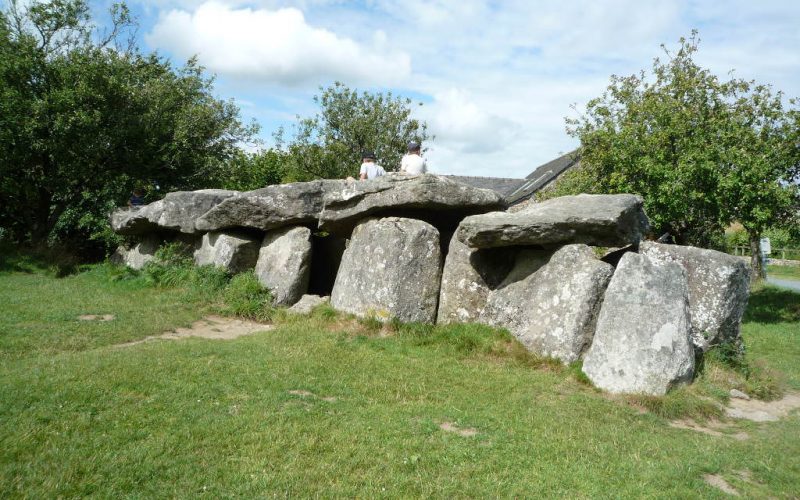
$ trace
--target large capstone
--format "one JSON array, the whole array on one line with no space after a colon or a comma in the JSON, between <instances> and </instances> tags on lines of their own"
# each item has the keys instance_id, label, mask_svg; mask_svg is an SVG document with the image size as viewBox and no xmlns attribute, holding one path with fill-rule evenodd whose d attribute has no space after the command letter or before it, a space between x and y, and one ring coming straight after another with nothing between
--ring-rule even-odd
<instances>
[{"instance_id":1,"label":"large capstone","mask_svg":"<svg viewBox=\"0 0 800 500\"><path fill-rule=\"evenodd\" d=\"M311 242L311 231L305 227L290 227L273 230L266 234L262 243L255 268L255 275L264 287L270 290L275 305L290 306L299 300L308 290L312 249Z\"/></svg>"},{"instance_id":2,"label":"large capstone","mask_svg":"<svg viewBox=\"0 0 800 500\"><path fill-rule=\"evenodd\" d=\"M653 260L646 255L627 253L621 259L605 294L592 343L584 358L583 371L596 386L613 393L642 393L652 395L664 395L673 385L691 381L694 368L694 350L690 336L691 329L686 272L677 263Z\"/></svg>"},{"instance_id":3,"label":"large capstone","mask_svg":"<svg viewBox=\"0 0 800 500\"><path fill-rule=\"evenodd\" d=\"M371 180L339 185L337 189L332 189L325 193L324 208L319 217L319 228L324 231L345 235L349 233L355 225L367 216L372 215L409 217L426 221L441 229L453 230L464 216L506 208L506 202L500 195L491 190L475 188L441 176L431 175L408 176L399 174L390 174Z\"/></svg>"},{"instance_id":4,"label":"large capstone","mask_svg":"<svg viewBox=\"0 0 800 500\"><path fill-rule=\"evenodd\" d=\"M141 206L117 209L111 214L110 219L112 230L118 234L132 236L141 235L158 231L159 229L157 222L163 211L164 200L159 200L144 206Z\"/></svg>"},{"instance_id":5,"label":"large capstone","mask_svg":"<svg viewBox=\"0 0 800 500\"><path fill-rule=\"evenodd\" d=\"M492 289L496 288L508 274L514 262L514 253L506 250L481 250L471 249L452 236L443 270L437 317L437 323L464 322L473 322L478 320Z\"/></svg>"},{"instance_id":6,"label":"large capstone","mask_svg":"<svg viewBox=\"0 0 800 500\"><path fill-rule=\"evenodd\" d=\"M142 240L129 247L123 245L119 246L110 259L113 263L125 265L133 269L140 270L148 263L155 259L155 254L162 242L158 236L145 236Z\"/></svg>"},{"instance_id":7,"label":"large capstone","mask_svg":"<svg viewBox=\"0 0 800 500\"><path fill-rule=\"evenodd\" d=\"M331 297L331 305L336 309L361 316L374 316L381 319L395 317L401 321L434 323L441 275L441 256L439 234L436 228L423 221L394 217L369 219L356 226L343 256Z\"/></svg>"},{"instance_id":8,"label":"large capstone","mask_svg":"<svg viewBox=\"0 0 800 500\"><path fill-rule=\"evenodd\" d=\"M466 217L459 226L457 234L461 241L474 248L486 248L519 245L557 246L574 243L582 243L595 246L620 247L636 243L646 234L649 224L643 209L642 197L627 194L613 195L595 195L581 194L556 198L532 205L518 212L495 212Z\"/></svg>"},{"instance_id":9,"label":"large capstone","mask_svg":"<svg viewBox=\"0 0 800 500\"><path fill-rule=\"evenodd\" d=\"M120 209L114 212L111 217L112 229L119 234L130 235L137 235L157 231L174 231L187 234L198 234L195 224L196 220L222 201L236 196L239 192L216 189L207 189L195 191L181 191L168 193L165 198L144 206Z\"/></svg>"},{"instance_id":10,"label":"large capstone","mask_svg":"<svg viewBox=\"0 0 800 500\"><path fill-rule=\"evenodd\" d=\"M356 184L356 181L334 180L317 180L308 182L300 182L268 186L264 188L242 193L238 196L225 201L216 206L197 221L196 226L199 230L210 231L236 227L253 228L265 231L285 226L302 225L315 225L323 206L323 197L326 192L350 184Z\"/></svg>"},{"instance_id":11,"label":"large capstone","mask_svg":"<svg viewBox=\"0 0 800 500\"><path fill-rule=\"evenodd\" d=\"M256 263L262 238L243 233L212 232L204 234L198 248L194 254L195 265L210 265L223 268L232 274L254 269Z\"/></svg>"},{"instance_id":12,"label":"large capstone","mask_svg":"<svg viewBox=\"0 0 800 500\"><path fill-rule=\"evenodd\" d=\"M675 262L681 265L686 272L688 280L688 291L692 328L692 339L695 345L704 351L716 344L727 343L738 345L740 341L740 322L748 301L750 284L750 272L746 263L740 258L716 251L687 246L668 245L651 242L642 242L640 252L654 260Z\"/></svg>"},{"instance_id":13,"label":"large capstone","mask_svg":"<svg viewBox=\"0 0 800 500\"><path fill-rule=\"evenodd\" d=\"M590 343L594 332L597 316L604 292L613 273L613 267L599 260L587 245L576 244L563 247L554 253L548 260L544 255L534 253L527 258L529 269L539 268L519 281L515 281L492 292L480 318L483 323L508 329L527 348L536 354L556 358L567 364L578 360Z\"/></svg>"}]
</instances>

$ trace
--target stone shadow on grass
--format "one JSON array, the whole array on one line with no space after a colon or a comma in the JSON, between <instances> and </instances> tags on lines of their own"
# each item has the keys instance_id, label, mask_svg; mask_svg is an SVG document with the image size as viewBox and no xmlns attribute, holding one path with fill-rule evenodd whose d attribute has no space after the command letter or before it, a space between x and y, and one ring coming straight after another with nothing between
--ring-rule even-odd
<instances>
[{"instance_id":1,"label":"stone shadow on grass","mask_svg":"<svg viewBox=\"0 0 800 500\"><path fill-rule=\"evenodd\" d=\"M764 323L796 322L800 321L800 294L787 290L767 285L757 290L752 291L750 296L748 305L743 318L743 323L751 322Z\"/></svg>"}]
</instances>

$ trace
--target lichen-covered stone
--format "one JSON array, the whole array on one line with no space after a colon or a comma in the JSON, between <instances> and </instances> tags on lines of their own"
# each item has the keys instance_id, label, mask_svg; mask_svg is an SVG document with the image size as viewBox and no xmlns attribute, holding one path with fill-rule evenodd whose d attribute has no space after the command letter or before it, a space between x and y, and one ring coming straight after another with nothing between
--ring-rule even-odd
<instances>
[{"instance_id":1,"label":"lichen-covered stone","mask_svg":"<svg viewBox=\"0 0 800 500\"><path fill-rule=\"evenodd\" d=\"M434 323L440 283L442 259L438 231L431 225L422 221L395 217L387 217L379 219L369 219L356 226L343 256L331 296L331 305L336 309L362 316L370 315L387 320L396 316L400 321Z\"/></svg>"},{"instance_id":2,"label":"lichen-covered stone","mask_svg":"<svg viewBox=\"0 0 800 500\"><path fill-rule=\"evenodd\" d=\"M704 351L715 345L723 343L739 344L740 340L740 329L741 319L748 301L750 285L750 271L746 263L740 258L716 251L688 246L669 245L652 242L642 242L640 252L654 260L675 262L681 265L687 273L689 302L692 328L692 340L695 345Z\"/></svg>"},{"instance_id":3,"label":"lichen-covered stone","mask_svg":"<svg viewBox=\"0 0 800 500\"><path fill-rule=\"evenodd\" d=\"M196 226L199 230L211 231L237 227L258 229L266 231L282 227L308 224L316 225L319 215L323 208L323 198L326 192L357 182L341 180L317 180L308 182L299 182L269 186L259 189L242 193L221 203L198 219Z\"/></svg>"},{"instance_id":4,"label":"lichen-covered stone","mask_svg":"<svg viewBox=\"0 0 800 500\"><path fill-rule=\"evenodd\" d=\"M223 268L232 273L237 273L253 269L256 263L262 238L248 234L231 232L213 232L204 234L198 248L194 254L195 265L210 265Z\"/></svg>"},{"instance_id":5,"label":"lichen-covered stone","mask_svg":"<svg viewBox=\"0 0 800 500\"><path fill-rule=\"evenodd\" d=\"M311 231L305 227L290 227L278 229L268 232L265 236L260 249L254 273L263 286L270 290L275 305L290 306L299 300L308 290L312 249L311 242Z\"/></svg>"},{"instance_id":6,"label":"lichen-covered stone","mask_svg":"<svg viewBox=\"0 0 800 500\"><path fill-rule=\"evenodd\" d=\"M605 294L592 343L584 358L583 371L597 387L615 393L640 393L663 396L673 385L691 381L694 368L694 350L690 337L690 321L687 278L684 269L677 263L653 260L646 255L626 253L620 261Z\"/></svg>"},{"instance_id":7,"label":"lichen-covered stone","mask_svg":"<svg viewBox=\"0 0 800 500\"><path fill-rule=\"evenodd\" d=\"M158 250L161 244L160 238L154 236L145 237L130 248L123 246L118 247L114 254L111 256L110 260L115 263L125 265L133 269L140 270L149 262L154 260L156 251Z\"/></svg>"},{"instance_id":8,"label":"lichen-covered stone","mask_svg":"<svg viewBox=\"0 0 800 500\"><path fill-rule=\"evenodd\" d=\"M328 297L322 297L318 295L314 295L306 294L301 297L299 301L298 301L288 309L289 312L297 314L310 314L314 308L329 302L330 298Z\"/></svg>"},{"instance_id":9,"label":"lichen-covered stone","mask_svg":"<svg viewBox=\"0 0 800 500\"><path fill-rule=\"evenodd\" d=\"M391 174L371 180L335 186L325 193L323 209L319 217L319 228L324 231L340 234L348 234L353 227L363 219L371 215L410 217L425 220L435 225L444 220L454 228L462 218L468 215L506 208L506 202L500 195L491 190L472 187L444 177L430 174L414 176Z\"/></svg>"},{"instance_id":10,"label":"lichen-covered stone","mask_svg":"<svg viewBox=\"0 0 800 500\"><path fill-rule=\"evenodd\" d=\"M527 348L534 353L559 359L566 364L578 360L591 341L598 312L604 292L613 273L613 267L599 260L588 246L576 244L563 247L547 258L538 254L528 257L530 269L539 268L519 281L514 281L491 292L486 305L480 317L481 322L508 329Z\"/></svg>"},{"instance_id":11,"label":"lichen-covered stone","mask_svg":"<svg viewBox=\"0 0 800 500\"><path fill-rule=\"evenodd\" d=\"M173 231L188 234L195 234L199 232L195 226L196 220L222 201L236 196L239 192L226 190L208 189L195 191L181 191L168 193L163 199L144 206L119 209L112 214L111 219L112 229L119 234L128 235L139 235L159 231Z\"/></svg>"},{"instance_id":12,"label":"lichen-covered stone","mask_svg":"<svg viewBox=\"0 0 800 500\"><path fill-rule=\"evenodd\" d=\"M642 197L627 194L611 195L595 195L582 194L574 196L565 196L534 204L518 212L495 212L466 217L458 227L458 238L472 248L485 248L520 245L531 245L556 246L574 243L611 247L620 247L636 243L646 234L649 224L643 209Z\"/></svg>"}]
</instances>

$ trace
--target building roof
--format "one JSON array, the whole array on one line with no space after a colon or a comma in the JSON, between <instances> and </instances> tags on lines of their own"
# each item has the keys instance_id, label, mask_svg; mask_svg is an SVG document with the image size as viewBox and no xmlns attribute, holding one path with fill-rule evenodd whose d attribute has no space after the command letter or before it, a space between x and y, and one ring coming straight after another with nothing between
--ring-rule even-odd
<instances>
[{"instance_id":1,"label":"building roof","mask_svg":"<svg viewBox=\"0 0 800 500\"><path fill-rule=\"evenodd\" d=\"M554 181L562 174L571 168L578 166L580 163L580 156L578 150L574 150L544 164L539 166L530 174L526 178L526 182L513 192L505 196L510 205L518 203L530 198L533 194L542 189Z\"/></svg>"},{"instance_id":2,"label":"building roof","mask_svg":"<svg viewBox=\"0 0 800 500\"><path fill-rule=\"evenodd\" d=\"M479 188L491 189L504 197L510 205L518 204L528 199L535 193L550 184L566 171L580 164L580 156L577 149L539 166L523 179L447 175L447 177L458 182Z\"/></svg>"},{"instance_id":3,"label":"building roof","mask_svg":"<svg viewBox=\"0 0 800 500\"><path fill-rule=\"evenodd\" d=\"M490 189L507 198L511 193L517 190L528 181L524 179L502 178L470 176L445 175L443 176L463 184L478 188Z\"/></svg>"}]
</instances>

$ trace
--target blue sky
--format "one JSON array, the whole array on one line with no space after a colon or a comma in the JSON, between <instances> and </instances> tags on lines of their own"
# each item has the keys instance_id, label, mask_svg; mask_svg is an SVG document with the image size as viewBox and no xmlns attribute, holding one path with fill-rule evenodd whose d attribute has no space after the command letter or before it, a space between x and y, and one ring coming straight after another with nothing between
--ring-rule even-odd
<instances>
[{"instance_id":1,"label":"blue sky","mask_svg":"<svg viewBox=\"0 0 800 500\"><path fill-rule=\"evenodd\" d=\"M262 1L128 0L140 23L139 37L143 48L165 54L179 64L194 54L217 78L217 94L237 101L245 118L259 121L267 145L274 130L283 125L290 131L296 115L307 116L316 112L311 98L320 86L338 80L358 89L393 92L425 103L414 114L427 121L436 139L428 145L429 164L435 172L468 175L520 177L578 144L565 133L564 116L574 116L588 100L599 95L608 84L610 74L626 75L650 67L653 58L662 55L660 43L675 47L679 38L699 28L701 44L696 60L722 77L734 69L737 76L768 83L792 96L800 96L800 1L604 1L372 0L353 2L338 0ZM99 12L111 3L104 0L92 5Z\"/></svg>"}]
</instances>

